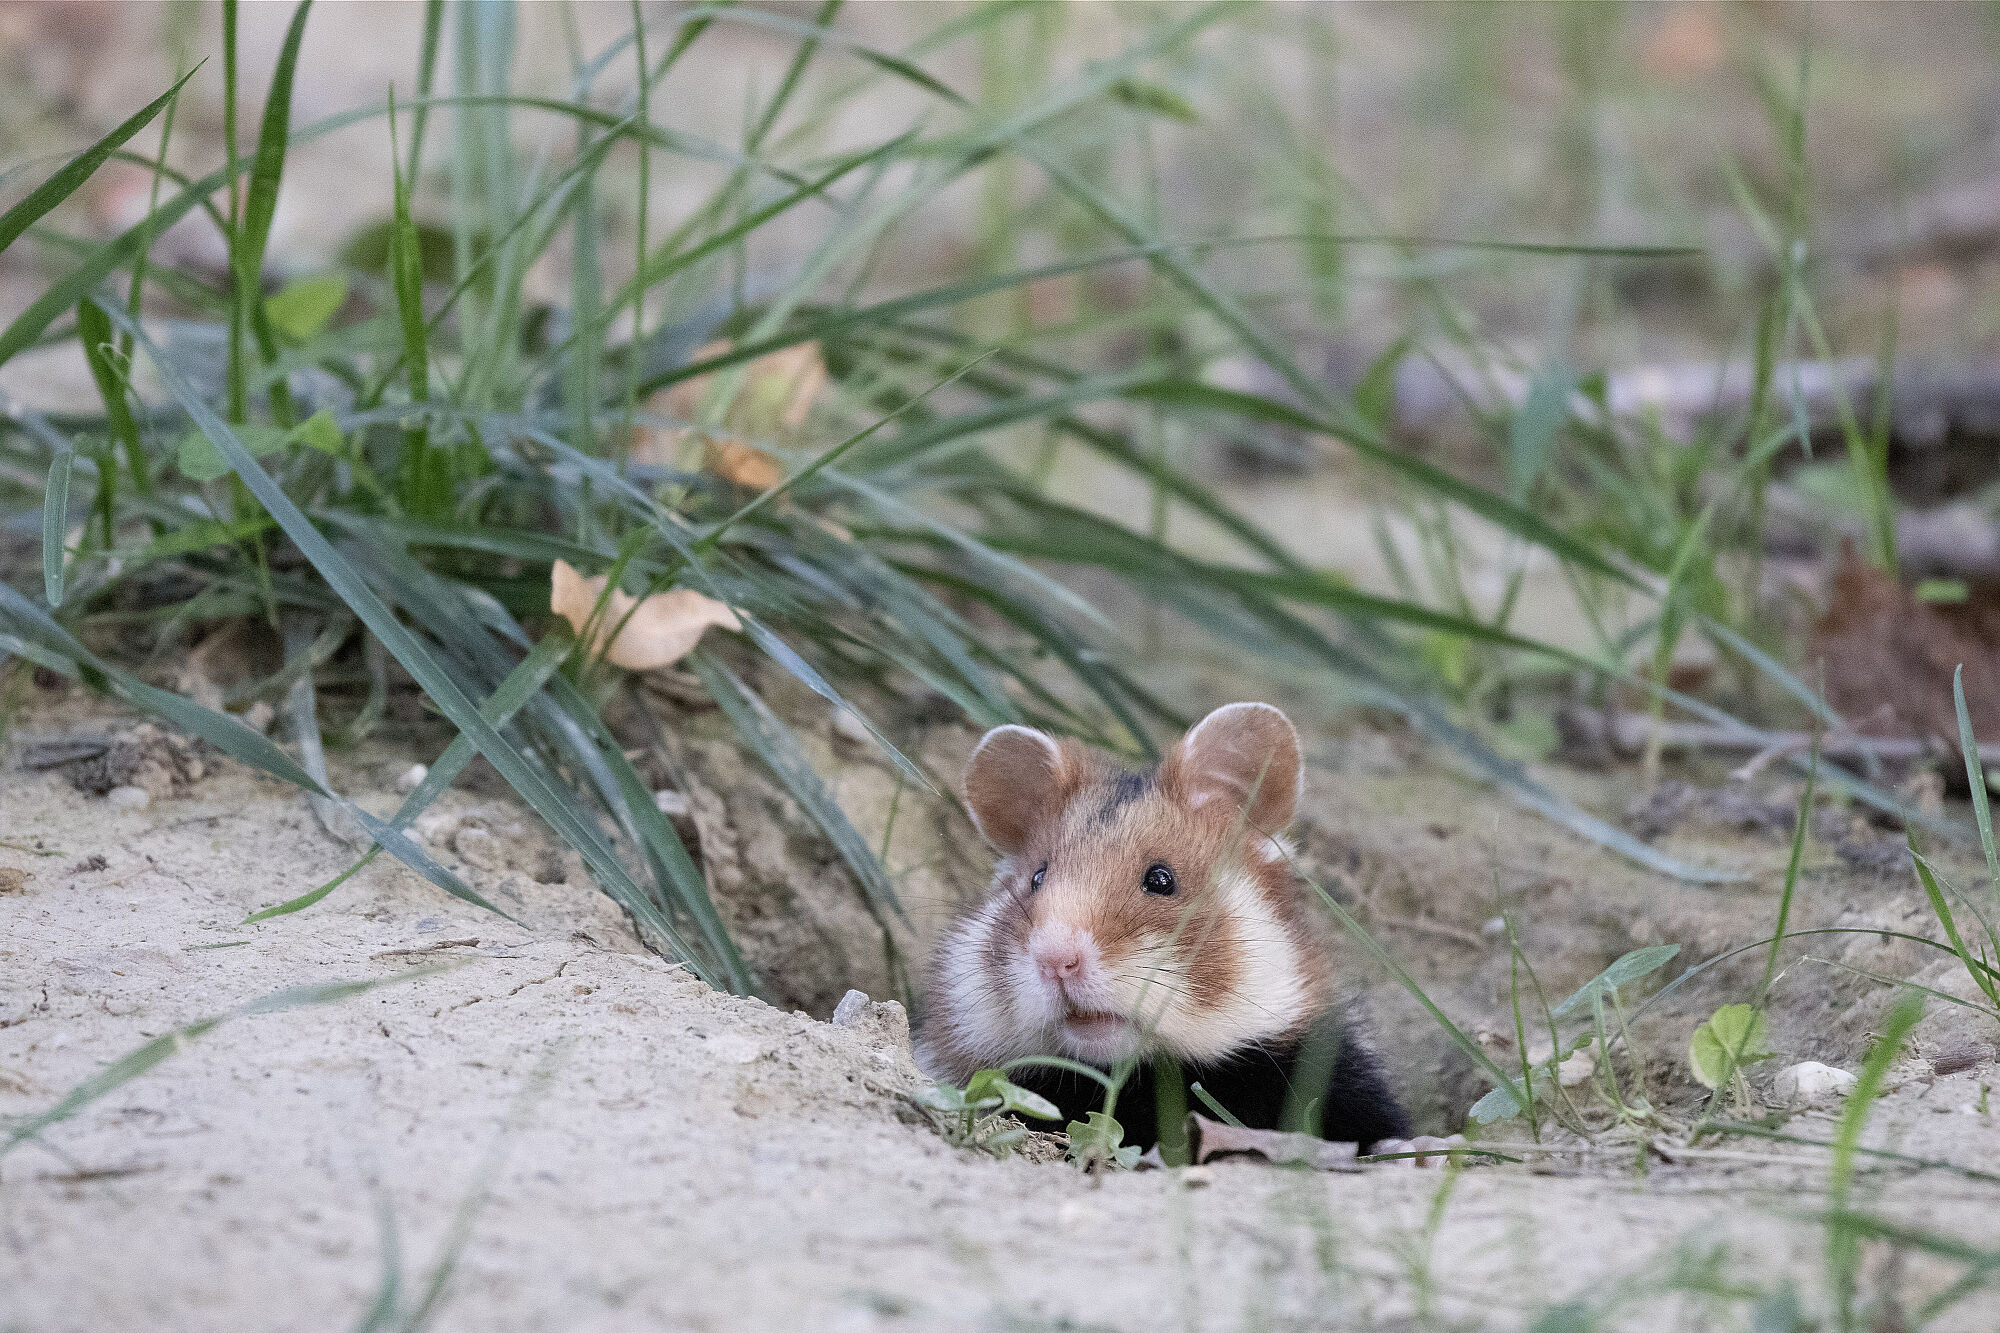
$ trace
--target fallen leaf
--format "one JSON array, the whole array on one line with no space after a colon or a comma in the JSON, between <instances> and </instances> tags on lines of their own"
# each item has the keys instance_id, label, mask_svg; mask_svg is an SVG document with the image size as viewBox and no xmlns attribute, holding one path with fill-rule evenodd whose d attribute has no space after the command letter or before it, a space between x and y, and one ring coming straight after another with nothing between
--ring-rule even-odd
<instances>
[{"instance_id":1,"label":"fallen leaf","mask_svg":"<svg viewBox=\"0 0 2000 1333\"><path fill-rule=\"evenodd\" d=\"M1642 43L1638 63L1646 73L1661 81L1675 81L1693 78L1705 73L1721 62L1727 55L1723 32L1715 14L1704 5L1682 5L1668 10L1664 19Z\"/></svg>"},{"instance_id":2,"label":"fallen leaf","mask_svg":"<svg viewBox=\"0 0 2000 1333\"><path fill-rule=\"evenodd\" d=\"M1829 589L1827 613L1814 629L1809 657L1824 660L1826 701L1862 734L1934 738L1955 761L1960 745L1953 690L1954 671L1963 663L1965 693L1975 736L1982 741L2000 740L2000 585L1974 583L1962 602L1922 602L1893 577L1863 562L1849 542L1844 546ZM1945 780L1956 788L1964 770L1954 762L1944 765Z\"/></svg>"},{"instance_id":3,"label":"fallen leaf","mask_svg":"<svg viewBox=\"0 0 2000 1333\"><path fill-rule=\"evenodd\" d=\"M613 665L641 672L673 664L694 649L706 629L714 625L734 632L742 629L740 619L728 605L691 589L673 589L638 599L614 587L591 635L591 650ZM564 561L557 560L552 569L551 612L567 620L576 633L582 634L607 584L607 575L585 578Z\"/></svg>"},{"instance_id":4,"label":"fallen leaf","mask_svg":"<svg viewBox=\"0 0 2000 1333\"><path fill-rule=\"evenodd\" d=\"M714 439L707 439L704 455L706 468L717 476L735 485L752 490L766 490L779 484L785 476L781 464L769 454L743 441L731 438Z\"/></svg>"},{"instance_id":5,"label":"fallen leaf","mask_svg":"<svg viewBox=\"0 0 2000 1333\"><path fill-rule=\"evenodd\" d=\"M1363 1169L1357 1159L1358 1145L1351 1142L1333 1142L1308 1134L1245 1128L1223 1124L1193 1112L1188 1117L1193 1158L1198 1165L1220 1156L1253 1155L1277 1165L1301 1165L1324 1171L1353 1172Z\"/></svg>"}]
</instances>

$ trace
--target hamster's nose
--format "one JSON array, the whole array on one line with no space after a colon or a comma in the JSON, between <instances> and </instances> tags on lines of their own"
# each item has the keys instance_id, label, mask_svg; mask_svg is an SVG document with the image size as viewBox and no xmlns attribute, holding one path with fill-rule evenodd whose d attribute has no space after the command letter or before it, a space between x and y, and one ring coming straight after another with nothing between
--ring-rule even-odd
<instances>
[{"instance_id":1,"label":"hamster's nose","mask_svg":"<svg viewBox=\"0 0 2000 1333\"><path fill-rule=\"evenodd\" d=\"M1086 960L1082 942L1074 933L1052 936L1038 932L1038 937L1032 942L1030 951L1032 959L1042 977L1050 982L1059 984L1077 977L1084 968Z\"/></svg>"}]
</instances>

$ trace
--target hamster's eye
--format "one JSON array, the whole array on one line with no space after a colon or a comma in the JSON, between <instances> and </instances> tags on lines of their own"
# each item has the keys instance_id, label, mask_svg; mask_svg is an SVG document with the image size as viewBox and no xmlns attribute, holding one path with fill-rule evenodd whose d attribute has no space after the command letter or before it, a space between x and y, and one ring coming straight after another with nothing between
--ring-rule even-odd
<instances>
[{"instance_id":1,"label":"hamster's eye","mask_svg":"<svg viewBox=\"0 0 2000 1333\"><path fill-rule=\"evenodd\" d=\"M1163 896L1169 896L1175 893L1177 885L1175 876L1171 868L1161 863L1155 863L1146 870L1142 879L1142 885L1145 893Z\"/></svg>"},{"instance_id":2,"label":"hamster's eye","mask_svg":"<svg viewBox=\"0 0 2000 1333\"><path fill-rule=\"evenodd\" d=\"M1039 889L1043 884L1047 869L1047 863L1045 862L1031 875L1030 886L1031 891Z\"/></svg>"}]
</instances>

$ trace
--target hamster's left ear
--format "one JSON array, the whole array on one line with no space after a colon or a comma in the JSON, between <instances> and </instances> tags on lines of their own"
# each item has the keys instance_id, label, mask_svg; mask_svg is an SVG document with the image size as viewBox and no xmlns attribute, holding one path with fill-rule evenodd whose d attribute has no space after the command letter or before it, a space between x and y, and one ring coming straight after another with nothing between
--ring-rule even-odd
<instances>
[{"instance_id":1,"label":"hamster's left ear","mask_svg":"<svg viewBox=\"0 0 2000 1333\"><path fill-rule=\"evenodd\" d=\"M1266 703L1230 703L1209 714L1176 745L1161 767L1162 787L1192 810L1218 802L1256 831L1278 834L1293 818L1302 790L1302 751L1297 729L1280 710Z\"/></svg>"}]
</instances>

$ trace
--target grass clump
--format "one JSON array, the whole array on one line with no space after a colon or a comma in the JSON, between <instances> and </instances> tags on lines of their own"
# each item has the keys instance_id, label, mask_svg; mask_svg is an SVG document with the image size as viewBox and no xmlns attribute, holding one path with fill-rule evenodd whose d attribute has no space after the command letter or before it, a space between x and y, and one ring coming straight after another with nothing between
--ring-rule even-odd
<instances>
[{"instance_id":1,"label":"grass clump","mask_svg":"<svg viewBox=\"0 0 2000 1333\"><path fill-rule=\"evenodd\" d=\"M486 8L429 6L412 97L298 125L290 96L311 8L300 4L286 29L252 144L229 135L220 167L192 180L150 161L160 198L142 221L101 245L69 244L75 262L0 334L0 359L74 339L90 364L102 411L54 419L16 405L0 425L0 487L9 503L39 491L42 588L0 592L0 652L118 694L327 801L350 802L226 714L159 690L91 647L119 624L156 657L229 620L255 620L288 645L284 668L234 693L235 706L303 686L291 723L351 746L380 727L391 690L413 683L459 735L446 770L482 755L568 844L653 943L721 987L758 988L693 862L605 719L633 683L545 634L549 568L559 559L634 596L687 587L734 607L754 655L857 716L850 693L912 678L982 725L1022 720L1139 754L1179 715L1139 680L1099 616L1023 557L1106 570L1179 615L1266 658L1352 675L1557 817L1607 833L1489 751L1314 617L1490 638L1488 627L1396 599L1354 600L1095 410L1259 433L1277 423L1336 432L1391 473L1609 578L1616 568L1517 505L1406 454L1297 367L1276 335L1199 269L1204 241L1172 241L1077 169L1053 128L1183 112L1143 75L1233 17L1227 6L1184 10L1078 78L1056 81L1008 113L978 106L922 68L921 55L1012 22L1005 7L970 12L903 54L870 49L828 23L736 10L676 14L578 61L569 97L527 97L508 86L511 28ZM872 260L905 220L963 176L1034 170L1081 219L1071 259L992 271L880 301L856 296ZM272 220L295 147L365 122L387 122L393 206L381 246L382 266L301 273L266 294ZM1096 319L1199 341L1200 351L1080 360L1044 355L1035 330L978 336L964 317L983 298L1136 260L1160 275L1154 296ZM703 143L652 122L652 90L719 24L784 33L797 54L738 149ZM1192 562L1160 524L1142 532L1056 498L1000 446L1025 434L1088 451L1260 554L1268 572ZM887 878L744 672L705 652L694 667L741 737L838 847L885 930L902 912ZM715 190L670 230L639 226L623 280L609 281L600 182L620 154L731 163ZM172 88L5 213L0 241L59 243L46 216L176 99ZM820 148L814 129L841 100L884 81L921 93L931 108L892 134L850 151ZM1200 383L1203 361L1240 347L1267 359L1306 402L1302 409ZM155 260L153 239L191 212L219 230L229 258L220 282ZM741 284L766 229L805 218L825 220L799 269ZM510 117L529 114L575 127L570 160L524 165L502 150ZM451 893L481 899L401 833L441 787L430 784L372 839ZM531 309L527 274L557 253L573 272L568 309ZM417 195L440 173L451 187L448 247L417 222ZM225 107L242 95L234 4L223 6ZM772 378L774 357L805 368L825 389L800 397ZM598 93L606 68L641 59L627 94ZM886 756L919 788L931 782L867 720ZM169 300L183 309L171 335L144 311ZM850 81L822 92L809 75L831 60ZM454 93L437 92L445 47L457 51Z\"/></svg>"}]
</instances>

